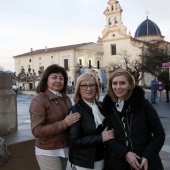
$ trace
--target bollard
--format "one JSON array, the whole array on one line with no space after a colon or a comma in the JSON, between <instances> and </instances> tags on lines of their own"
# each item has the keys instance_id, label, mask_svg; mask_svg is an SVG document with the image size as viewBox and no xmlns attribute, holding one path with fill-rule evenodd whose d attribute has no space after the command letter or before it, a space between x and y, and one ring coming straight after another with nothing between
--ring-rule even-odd
<instances>
[{"instance_id":1,"label":"bollard","mask_svg":"<svg viewBox=\"0 0 170 170\"><path fill-rule=\"evenodd\" d=\"M163 100L162 99L162 94L163 93L159 92L159 101Z\"/></svg>"},{"instance_id":2,"label":"bollard","mask_svg":"<svg viewBox=\"0 0 170 170\"><path fill-rule=\"evenodd\" d=\"M0 75L0 133L5 136L8 135L9 135L17 131L18 130L17 113L17 105L16 94L12 89L12 77L9 75Z\"/></svg>"}]
</instances>

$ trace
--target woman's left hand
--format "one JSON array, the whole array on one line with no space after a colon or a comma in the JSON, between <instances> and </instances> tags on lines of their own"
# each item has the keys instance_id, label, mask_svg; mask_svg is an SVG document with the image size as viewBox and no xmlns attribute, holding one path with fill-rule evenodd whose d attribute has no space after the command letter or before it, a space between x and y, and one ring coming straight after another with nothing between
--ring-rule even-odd
<instances>
[{"instance_id":1,"label":"woman's left hand","mask_svg":"<svg viewBox=\"0 0 170 170\"><path fill-rule=\"evenodd\" d=\"M144 170L148 170L148 160L146 158L142 157L141 166L141 168L142 166Z\"/></svg>"},{"instance_id":2,"label":"woman's left hand","mask_svg":"<svg viewBox=\"0 0 170 170\"><path fill-rule=\"evenodd\" d=\"M71 126L72 125L78 121L80 120L80 113L78 112L72 113L72 112L71 110L70 114L65 117L64 121L66 122L67 126Z\"/></svg>"},{"instance_id":3,"label":"woman's left hand","mask_svg":"<svg viewBox=\"0 0 170 170\"><path fill-rule=\"evenodd\" d=\"M139 165L138 159L141 159L138 155L133 152L132 153L131 151L127 153L125 157L126 161L136 170L138 170L142 169L140 163Z\"/></svg>"},{"instance_id":4,"label":"woman's left hand","mask_svg":"<svg viewBox=\"0 0 170 170\"><path fill-rule=\"evenodd\" d=\"M114 138L114 130L113 129L109 130L108 131L108 127L106 127L101 134L102 134L103 143L104 142L105 142L109 140Z\"/></svg>"}]
</instances>

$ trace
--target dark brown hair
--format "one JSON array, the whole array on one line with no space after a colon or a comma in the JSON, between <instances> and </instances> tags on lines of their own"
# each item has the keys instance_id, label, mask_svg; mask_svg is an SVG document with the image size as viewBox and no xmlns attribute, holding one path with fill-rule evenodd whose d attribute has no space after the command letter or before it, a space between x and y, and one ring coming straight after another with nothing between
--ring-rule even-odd
<instances>
[{"instance_id":1,"label":"dark brown hair","mask_svg":"<svg viewBox=\"0 0 170 170\"><path fill-rule=\"evenodd\" d=\"M64 79L64 86L62 90L60 91L66 93L67 86L68 80L68 76L66 70L62 67L56 64L54 64L49 66L48 66L43 73L39 82L37 86L36 91L37 93L42 92L44 92L47 88L47 81L50 74L55 73L61 73L63 75Z\"/></svg>"}]
</instances>

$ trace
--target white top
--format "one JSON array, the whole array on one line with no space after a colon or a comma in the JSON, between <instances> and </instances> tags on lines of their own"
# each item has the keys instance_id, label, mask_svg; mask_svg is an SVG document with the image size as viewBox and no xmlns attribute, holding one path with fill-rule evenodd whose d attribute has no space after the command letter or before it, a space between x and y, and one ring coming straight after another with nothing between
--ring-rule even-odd
<instances>
[{"instance_id":1,"label":"white top","mask_svg":"<svg viewBox=\"0 0 170 170\"><path fill-rule=\"evenodd\" d=\"M69 148L67 147L68 148L57 149L51 150L47 150L41 149L37 147L35 147L35 155L39 155L54 156L59 156L64 158L68 158L68 154Z\"/></svg>"},{"instance_id":2,"label":"white top","mask_svg":"<svg viewBox=\"0 0 170 170\"><path fill-rule=\"evenodd\" d=\"M118 101L115 105L117 110L120 112L122 111L124 104L124 100L120 101Z\"/></svg>"},{"instance_id":3,"label":"white top","mask_svg":"<svg viewBox=\"0 0 170 170\"><path fill-rule=\"evenodd\" d=\"M92 109L92 112L94 116L94 120L96 125L96 128L101 124L103 123L104 117L100 112L98 107L94 101L94 103L90 103L84 100L84 102L88 104Z\"/></svg>"},{"instance_id":4,"label":"white top","mask_svg":"<svg viewBox=\"0 0 170 170\"><path fill-rule=\"evenodd\" d=\"M64 158L68 158L69 147L68 149L68 147L59 149L48 150L37 148L39 147L35 147L35 155L39 155L54 156L59 156ZM50 89L49 89L51 92L60 97L62 97L62 95L61 94Z\"/></svg>"},{"instance_id":5,"label":"white top","mask_svg":"<svg viewBox=\"0 0 170 170\"><path fill-rule=\"evenodd\" d=\"M58 92L52 90L48 88L48 90L55 94L56 96L61 97L62 97L62 94Z\"/></svg>"}]
</instances>

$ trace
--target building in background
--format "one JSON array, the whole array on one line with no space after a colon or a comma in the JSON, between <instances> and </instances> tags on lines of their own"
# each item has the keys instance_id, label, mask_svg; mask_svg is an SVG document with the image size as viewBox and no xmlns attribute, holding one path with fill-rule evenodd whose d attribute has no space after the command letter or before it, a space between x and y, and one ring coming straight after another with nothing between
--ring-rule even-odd
<instances>
[{"instance_id":1,"label":"building in background","mask_svg":"<svg viewBox=\"0 0 170 170\"><path fill-rule=\"evenodd\" d=\"M160 42L160 43L165 49L170 50L170 44L170 43L164 40L164 36L161 35L161 32L158 26L152 21L148 19L148 15L146 20L144 21L138 26L136 31L134 37L132 37L130 31L128 34L127 32L127 28L123 25L122 18L122 14L123 10L117 0L109 0L107 4L108 4L108 6L104 12L103 14L104 14L106 18L106 22L104 30L102 32L102 36L101 38L99 37L97 42L103 45L103 65L108 77L110 72L111 73L113 68L110 63L118 63L121 65L123 61L122 56L126 51L126 54L130 56L130 60L132 61L139 58L148 45L156 42ZM151 75L147 74L145 74L143 82L144 84L148 84L150 83Z\"/></svg>"},{"instance_id":2,"label":"building in background","mask_svg":"<svg viewBox=\"0 0 170 170\"><path fill-rule=\"evenodd\" d=\"M31 51L20 55L14 56L15 62L15 71L16 76L22 73L23 77L26 77L28 73L29 75L33 75L33 73L37 76L42 74L42 73L49 65L54 64L59 64L59 65L64 67L68 74L69 80L69 84L67 85L71 86L74 85L77 79L77 78L80 74L80 69L84 68L85 69L100 69L104 66L102 65L103 61L103 49L102 45L90 42L86 43L71 45L52 48L48 48L36 50L31 49ZM29 89L34 89L37 83L36 81L34 86L34 81L29 81L28 83L20 84L21 87L26 86L23 88Z\"/></svg>"},{"instance_id":3,"label":"building in background","mask_svg":"<svg viewBox=\"0 0 170 170\"><path fill-rule=\"evenodd\" d=\"M127 28L123 25L122 18L122 9L118 1L114 0L108 0L108 6L104 12L106 18L106 22L104 30L102 32L102 38L98 37L97 43L92 42L72 45L50 48L45 47L44 49L36 50L31 49L31 51L27 53L15 56L14 55L15 63L15 70L17 75L23 71L27 72L32 75L40 75L43 71L47 67L52 64L58 64L64 67L67 71L69 78L69 87L75 84L78 76L84 72L92 72L97 76L100 83L107 84L107 78L112 70L111 63L119 62L121 65L122 59L122 54L125 50L129 56L131 61L138 58L141 54L143 49L150 43L157 41L161 42L165 48L170 49L170 43L164 40L164 36L162 36L159 27L152 21L148 19L148 18L144 21L138 26L134 37L132 37L130 32L127 34ZM27 89L33 89L36 84L32 80L28 83ZM151 76L148 75L144 77L144 83L149 84L150 82Z\"/></svg>"}]
</instances>

